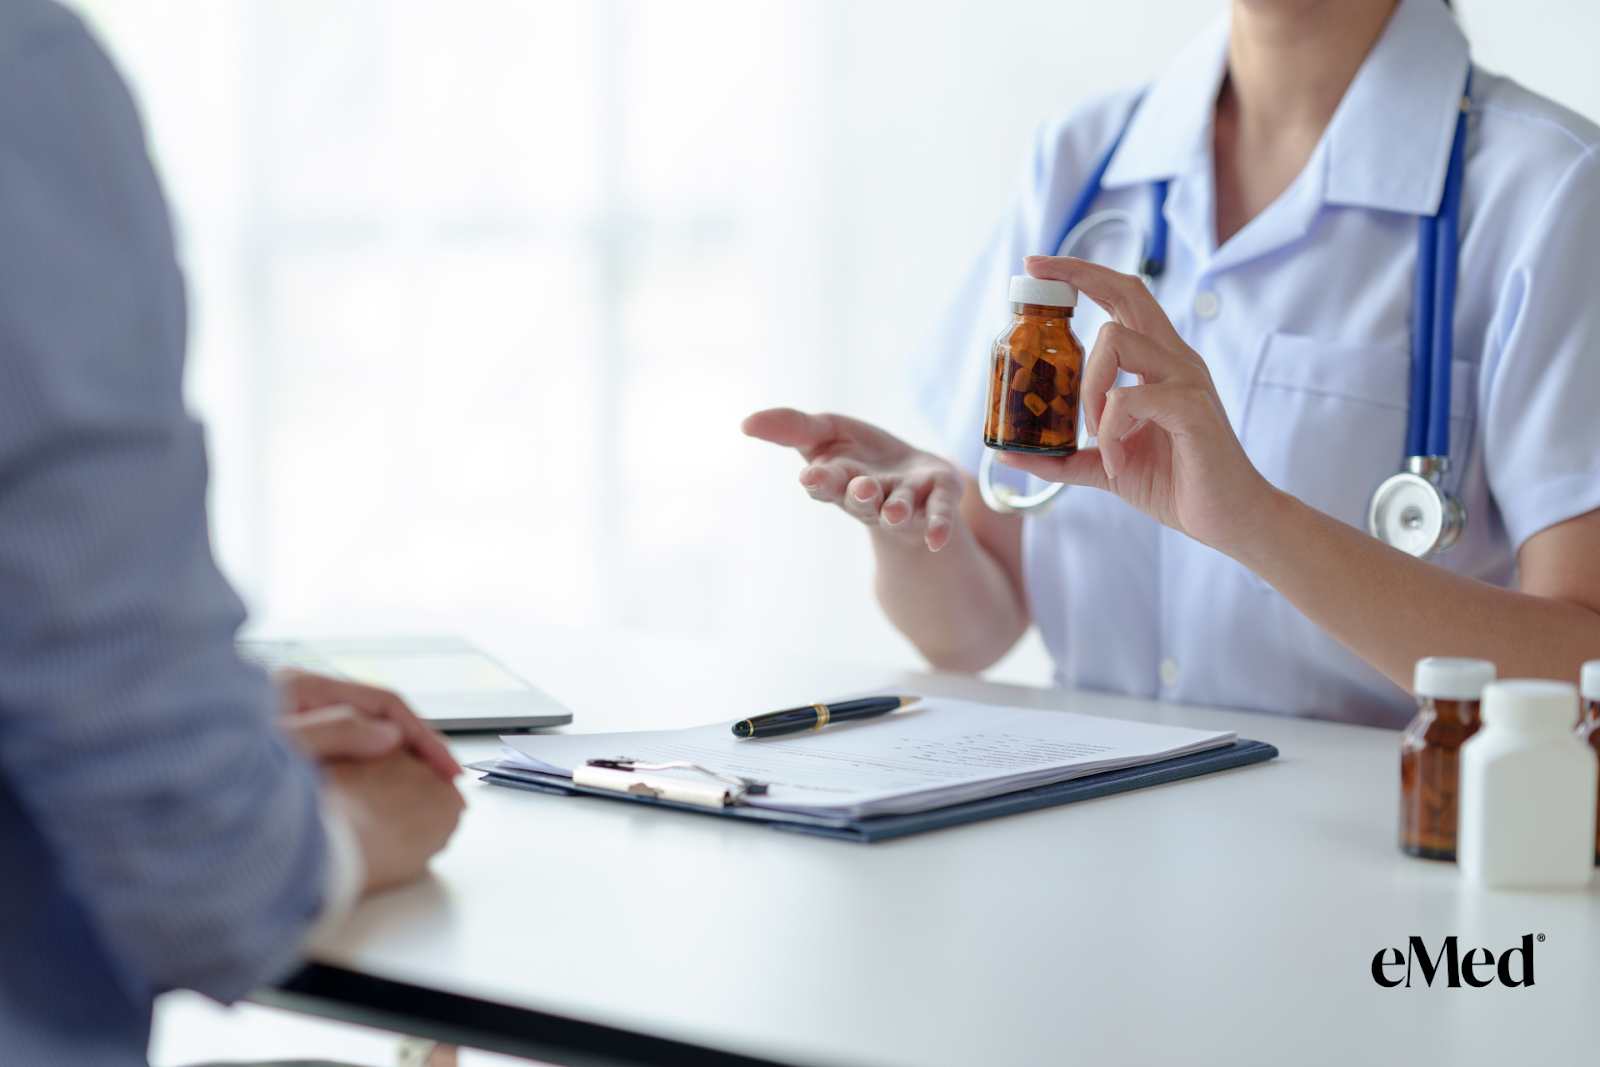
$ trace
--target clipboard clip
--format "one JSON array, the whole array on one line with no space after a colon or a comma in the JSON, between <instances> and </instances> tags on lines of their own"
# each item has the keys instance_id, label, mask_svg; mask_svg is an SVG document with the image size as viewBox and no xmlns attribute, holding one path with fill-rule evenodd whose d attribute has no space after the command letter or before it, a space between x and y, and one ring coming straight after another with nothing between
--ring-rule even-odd
<instances>
[{"instance_id":1,"label":"clipboard clip","mask_svg":"<svg viewBox=\"0 0 1600 1067\"><path fill-rule=\"evenodd\" d=\"M769 785L753 779L719 773L686 761L650 763L623 758L588 760L584 766L573 768L574 784L627 794L711 808L719 808L740 803L747 796L766 795ZM639 773L666 770L690 770L725 783L720 786L670 777L653 776Z\"/></svg>"}]
</instances>

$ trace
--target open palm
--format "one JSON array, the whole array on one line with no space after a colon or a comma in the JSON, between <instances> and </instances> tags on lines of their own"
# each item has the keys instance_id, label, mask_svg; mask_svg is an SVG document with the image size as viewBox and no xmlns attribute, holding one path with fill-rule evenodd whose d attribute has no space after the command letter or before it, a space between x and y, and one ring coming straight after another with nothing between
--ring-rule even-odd
<instances>
[{"instance_id":1,"label":"open palm","mask_svg":"<svg viewBox=\"0 0 1600 1067\"><path fill-rule=\"evenodd\" d=\"M808 463L798 476L803 487L818 501L835 504L861 521L906 538L923 541L934 552L949 542L963 488L962 476L949 461L920 450L868 423L834 414L813 415L787 408L764 410L748 417L741 426L745 434L798 450Z\"/></svg>"}]
</instances>

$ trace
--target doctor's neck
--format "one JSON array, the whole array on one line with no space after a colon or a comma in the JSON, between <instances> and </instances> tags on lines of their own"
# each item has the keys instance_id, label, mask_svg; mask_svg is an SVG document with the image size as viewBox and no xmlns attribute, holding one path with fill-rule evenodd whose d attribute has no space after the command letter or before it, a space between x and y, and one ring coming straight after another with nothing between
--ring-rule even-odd
<instances>
[{"instance_id":1,"label":"doctor's neck","mask_svg":"<svg viewBox=\"0 0 1600 1067\"><path fill-rule=\"evenodd\" d=\"M1398 0L1233 0L1227 72L1217 101L1215 139L1217 178L1217 238L1219 245L1277 198L1301 171L1365 57L1381 33Z\"/></svg>"}]
</instances>

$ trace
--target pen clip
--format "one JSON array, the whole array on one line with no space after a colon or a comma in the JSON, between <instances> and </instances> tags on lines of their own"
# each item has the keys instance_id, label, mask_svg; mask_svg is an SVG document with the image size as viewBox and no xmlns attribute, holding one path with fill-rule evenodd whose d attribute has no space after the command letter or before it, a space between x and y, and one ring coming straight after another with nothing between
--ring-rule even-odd
<instances>
[{"instance_id":1,"label":"pen clip","mask_svg":"<svg viewBox=\"0 0 1600 1067\"><path fill-rule=\"evenodd\" d=\"M769 788L767 784L754 779L720 773L687 761L651 763L625 758L596 758L586 761L586 767L634 773L642 771L689 770L711 777L734 787L726 792L726 803L737 804L747 796L767 795ZM651 786L654 795L662 796L655 786ZM631 787L623 791L639 793L637 788Z\"/></svg>"}]
</instances>

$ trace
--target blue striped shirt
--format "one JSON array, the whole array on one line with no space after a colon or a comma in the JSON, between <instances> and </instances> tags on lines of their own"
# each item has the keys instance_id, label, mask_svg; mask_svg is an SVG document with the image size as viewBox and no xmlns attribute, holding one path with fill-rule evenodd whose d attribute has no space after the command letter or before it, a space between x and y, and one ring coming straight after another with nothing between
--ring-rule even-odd
<instances>
[{"instance_id":1,"label":"blue striped shirt","mask_svg":"<svg viewBox=\"0 0 1600 1067\"><path fill-rule=\"evenodd\" d=\"M291 752L272 725L276 697L264 675L239 663L232 641L244 611L213 562L206 529L204 434L181 403L186 307L167 214L131 98L108 60L76 17L46 0L0 0L0 1060L7 1064L143 1064L153 995L181 985L227 1001L291 964L302 936L321 904L325 858L314 772Z\"/></svg>"}]
</instances>

